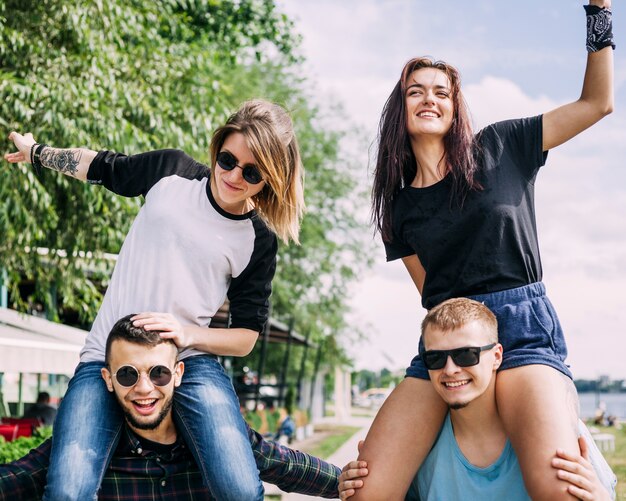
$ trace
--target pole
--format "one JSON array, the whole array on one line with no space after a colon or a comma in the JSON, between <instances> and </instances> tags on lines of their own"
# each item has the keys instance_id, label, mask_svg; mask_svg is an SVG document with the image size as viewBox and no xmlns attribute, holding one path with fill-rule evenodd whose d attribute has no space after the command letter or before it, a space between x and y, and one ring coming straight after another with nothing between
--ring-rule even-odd
<instances>
[{"instance_id":1,"label":"pole","mask_svg":"<svg viewBox=\"0 0 626 501\"><path fill-rule=\"evenodd\" d=\"M254 411L258 410L257 409L260 398L260 391L261 381L264 373L267 351L267 343L268 343L271 326L271 306L267 321L264 328L261 347L261 351L258 369L258 380L255 391L255 396Z\"/></svg>"},{"instance_id":2,"label":"pole","mask_svg":"<svg viewBox=\"0 0 626 501\"><path fill-rule=\"evenodd\" d=\"M315 388L315 385L317 378L321 361L323 349L325 344L325 339L320 341L317 352L314 368L310 393L309 412L312 417L313 415L313 400Z\"/></svg>"},{"instance_id":3,"label":"pole","mask_svg":"<svg viewBox=\"0 0 626 501\"><path fill-rule=\"evenodd\" d=\"M292 316L289 326L288 330L288 334L287 345L284 357L280 380L279 399L279 405L284 408L285 405L285 389L287 377L288 366L290 355L292 341L292 337L294 325L294 319Z\"/></svg>"},{"instance_id":4,"label":"pole","mask_svg":"<svg viewBox=\"0 0 626 501\"><path fill-rule=\"evenodd\" d=\"M306 334L305 344L302 356L297 382L297 387L298 403L302 402L302 383L304 375L306 361L309 344L309 340L311 333L310 327Z\"/></svg>"},{"instance_id":5,"label":"pole","mask_svg":"<svg viewBox=\"0 0 626 501\"><path fill-rule=\"evenodd\" d=\"M8 280L7 273L5 268L0 268L0 307L7 308L8 306L8 290L7 286Z\"/></svg>"}]
</instances>

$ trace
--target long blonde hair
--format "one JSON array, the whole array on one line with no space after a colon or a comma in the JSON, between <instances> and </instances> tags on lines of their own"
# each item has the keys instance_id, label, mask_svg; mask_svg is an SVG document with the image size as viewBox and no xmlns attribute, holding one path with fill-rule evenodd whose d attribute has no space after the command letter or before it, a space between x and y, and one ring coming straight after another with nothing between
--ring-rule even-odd
<instances>
[{"instance_id":1,"label":"long blonde hair","mask_svg":"<svg viewBox=\"0 0 626 501\"><path fill-rule=\"evenodd\" d=\"M252 199L257 211L269 227L282 240L287 243L291 240L298 244L300 224L304 210L303 181L304 174L298 145L291 119L285 110L280 106L265 100L255 99L246 102L220 127L213 134L210 147L211 165L215 166L216 158L228 136L235 131L244 135L247 144L256 160L259 169L266 183L265 187Z\"/></svg>"}]
</instances>

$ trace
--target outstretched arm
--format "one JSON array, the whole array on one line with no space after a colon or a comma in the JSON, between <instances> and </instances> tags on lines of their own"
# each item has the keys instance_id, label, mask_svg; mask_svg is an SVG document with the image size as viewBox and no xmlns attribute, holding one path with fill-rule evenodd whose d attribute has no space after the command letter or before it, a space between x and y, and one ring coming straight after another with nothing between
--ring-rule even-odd
<instances>
[{"instance_id":1,"label":"outstretched arm","mask_svg":"<svg viewBox=\"0 0 626 501\"><path fill-rule=\"evenodd\" d=\"M45 485L52 439L48 439L38 447L32 450L24 457L8 464L0 465L0 501L11 501L17 499L41 499Z\"/></svg>"},{"instance_id":2,"label":"outstretched arm","mask_svg":"<svg viewBox=\"0 0 626 501\"><path fill-rule=\"evenodd\" d=\"M581 96L578 100L555 109L543 115L543 150L546 151L562 144L597 122L612 111L614 103L613 74L613 52L611 44L599 50L589 51ZM598 8L610 9L612 0L590 0L589 5L592 6L592 11ZM598 14L591 14L593 19L589 19L590 13L588 12L588 26L598 24L593 22ZM609 12L600 13L603 21L611 20ZM606 28L604 21L601 25ZM598 32L597 26L594 31Z\"/></svg>"},{"instance_id":3,"label":"outstretched arm","mask_svg":"<svg viewBox=\"0 0 626 501\"><path fill-rule=\"evenodd\" d=\"M258 433L250 428L246 424L253 452L260 475L261 480L276 485L285 492L291 492L333 499L337 497L338 491L338 480L341 470L337 467L318 458L282 445L273 441L267 441Z\"/></svg>"},{"instance_id":4,"label":"outstretched arm","mask_svg":"<svg viewBox=\"0 0 626 501\"><path fill-rule=\"evenodd\" d=\"M23 135L14 131L10 133L9 138L14 143L18 150L17 152L5 154L5 159L11 163L15 163L22 162L31 163L55 170L67 175L83 181L87 181L87 174L90 165L98 152L83 148L60 149L47 146L36 143L31 133L27 133Z\"/></svg>"}]
</instances>

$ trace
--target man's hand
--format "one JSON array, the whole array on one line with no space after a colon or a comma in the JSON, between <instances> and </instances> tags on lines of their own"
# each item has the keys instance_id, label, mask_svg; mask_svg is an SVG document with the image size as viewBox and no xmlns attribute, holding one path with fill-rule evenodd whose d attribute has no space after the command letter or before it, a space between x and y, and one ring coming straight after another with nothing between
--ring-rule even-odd
<instances>
[{"instance_id":1,"label":"man's hand","mask_svg":"<svg viewBox=\"0 0 626 501\"><path fill-rule=\"evenodd\" d=\"M577 498L586 501L610 501L611 497L599 480L592 465L589 461L589 456L587 443L583 437L578 438L581 455L573 455L559 449L555 457L552 461L552 466L557 469L557 476L561 479L569 483L568 492Z\"/></svg>"},{"instance_id":2,"label":"man's hand","mask_svg":"<svg viewBox=\"0 0 626 501\"><path fill-rule=\"evenodd\" d=\"M184 329L174 316L168 313L152 312L143 312L132 317L131 320L136 327L142 327L148 331L161 331L161 337L164 339L172 339L179 349L183 349L187 347L190 342L189 336L186 336Z\"/></svg>"},{"instance_id":3,"label":"man's hand","mask_svg":"<svg viewBox=\"0 0 626 501\"><path fill-rule=\"evenodd\" d=\"M19 132L12 131L8 137L15 145L19 151L12 153L8 153L4 155L5 160L11 163L16 163L25 162L30 163L30 152L31 148L36 142L30 132L23 135L18 133Z\"/></svg>"},{"instance_id":4,"label":"man's hand","mask_svg":"<svg viewBox=\"0 0 626 501\"><path fill-rule=\"evenodd\" d=\"M363 487L363 482L362 478L368 475L367 462L365 461L352 461L342 468L342 472L339 478L339 497L341 500L345 500L354 495L357 489ZM360 452L364 441L359 441L358 446L358 451Z\"/></svg>"}]
</instances>

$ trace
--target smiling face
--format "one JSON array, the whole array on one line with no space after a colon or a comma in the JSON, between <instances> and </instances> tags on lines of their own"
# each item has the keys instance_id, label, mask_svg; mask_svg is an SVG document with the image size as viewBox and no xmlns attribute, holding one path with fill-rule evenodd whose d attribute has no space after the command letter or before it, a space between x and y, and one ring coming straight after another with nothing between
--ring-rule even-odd
<instances>
[{"instance_id":1,"label":"smiling face","mask_svg":"<svg viewBox=\"0 0 626 501\"><path fill-rule=\"evenodd\" d=\"M450 81L447 75L439 69L426 67L418 69L410 74L406 82L405 98L407 117L407 130L410 137L414 139L424 136L443 138L449 132L454 116L454 108Z\"/></svg>"},{"instance_id":2,"label":"smiling face","mask_svg":"<svg viewBox=\"0 0 626 501\"><path fill-rule=\"evenodd\" d=\"M243 214L252 208L250 199L261 191L265 185L265 180L255 185L244 180L242 168L236 167L229 171L222 168L217 162L213 167L211 179L211 191L218 205L227 212L234 214ZM227 151L233 155L239 166L256 165L256 160L246 142L245 136L239 132L233 132L227 136L219 151Z\"/></svg>"},{"instance_id":3,"label":"smiling face","mask_svg":"<svg viewBox=\"0 0 626 501\"><path fill-rule=\"evenodd\" d=\"M458 367L449 355L446 361L446 365L441 369L428 371L434 388L451 409L461 409L482 396L494 391L495 371L500 366L502 359L502 347L499 343L494 348L481 352L479 364L468 367ZM493 337L480 321L474 320L452 330L442 330L431 324L425 329L423 339L426 350L450 350L465 347L481 347L493 343Z\"/></svg>"},{"instance_id":4,"label":"smiling face","mask_svg":"<svg viewBox=\"0 0 626 501\"><path fill-rule=\"evenodd\" d=\"M106 368L102 368L102 375L110 392L114 392L131 428L142 430L155 430L164 423L168 425L171 423L171 409L175 387L180 385L183 372L183 362L176 362L177 352L176 346L171 342L162 343L152 347L117 339L112 343L109 361L110 370ZM131 387L122 386L113 375L122 367L130 364L139 371L140 376L136 384ZM150 379L148 373L153 366L161 365L169 368L172 372L171 382L164 386L157 386Z\"/></svg>"}]
</instances>

